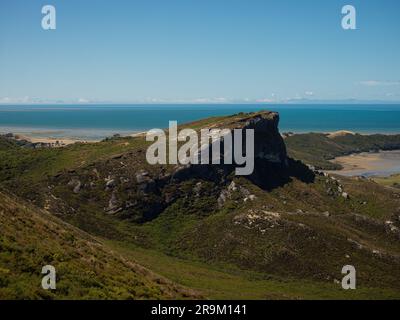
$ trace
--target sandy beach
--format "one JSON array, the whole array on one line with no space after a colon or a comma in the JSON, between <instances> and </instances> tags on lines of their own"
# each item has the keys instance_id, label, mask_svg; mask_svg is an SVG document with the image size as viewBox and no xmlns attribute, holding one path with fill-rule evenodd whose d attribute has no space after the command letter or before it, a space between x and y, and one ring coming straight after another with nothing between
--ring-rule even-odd
<instances>
[{"instance_id":1,"label":"sandy beach","mask_svg":"<svg viewBox=\"0 0 400 320\"><path fill-rule=\"evenodd\" d=\"M14 135L14 139L27 141L33 143L38 143L49 144L55 147L60 147L70 145L76 143L94 143L99 142L103 139L86 139L82 138L60 137L56 137L37 135L29 134L23 133L25 134L16 133ZM126 135L121 136L133 137L144 136L147 132L136 132Z\"/></svg>"},{"instance_id":2,"label":"sandy beach","mask_svg":"<svg viewBox=\"0 0 400 320\"><path fill-rule=\"evenodd\" d=\"M348 176L389 176L400 172L400 150L396 150L394 151L383 151L376 153L362 153L339 157L335 158L332 162L343 166L343 170L329 171L332 173Z\"/></svg>"},{"instance_id":3,"label":"sandy beach","mask_svg":"<svg viewBox=\"0 0 400 320\"><path fill-rule=\"evenodd\" d=\"M23 140L28 141L32 143L43 143L55 145L60 146L64 146L79 142L87 143L88 142L96 142L94 141L82 140L78 139L66 138L43 137L37 137L19 134L15 134L15 136L14 136L16 140Z\"/></svg>"}]
</instances>

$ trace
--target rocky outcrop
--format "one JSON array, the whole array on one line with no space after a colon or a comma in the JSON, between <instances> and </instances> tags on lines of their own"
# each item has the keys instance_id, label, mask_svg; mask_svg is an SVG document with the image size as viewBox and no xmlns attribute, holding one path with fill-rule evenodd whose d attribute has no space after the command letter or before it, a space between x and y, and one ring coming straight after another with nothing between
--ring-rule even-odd
<instances>
[{"instance_id":1,"label":"rocky outcrop","mask_svg":"<svg viewBox=\"0 0 400 320\"><path fill-rule=\"evenodd\" d=\"M242 129L253 129L255 134L255 158L259 160L264 160L268 162L278 164L284 167L288 167L288 162L286 148L284 141L278 129L279 119L279 114L275 112L263 112L247 119Z\"/></svg>"},{"instance_id":2,"label":"rocky outcrop","mask_svg":"<svg viewBox=\"0 0 400 320\"><path fill-rule=\"evenodd\" d=\"M125 219L140 222L148 221L155 218L178 200L187 199L189 204L199 202L192 211L213 211L223 207L227 201L235 200L239 203L256 201L257 197L246 189L233 182L237 167L244 166L235 163L231 164L223 164L224 138L221 144L221 164L193 164L169 166L149 166L146 162L144 150L134 150L95 163L89 168L73 172L68 172L57 177L58 182L53 183L61 185L67 183L71 191L78 196L99 204L105 213ZM236 115L215 121L206 129L227 129L231 131L233 143L235 137L233 133L235 129L242 129L242 133L249 129L254 130L254 170L252 174L244 177L260 187L269 190L285 184L295 177L305 181L313 179L313 173L305 166L288 158L284 141L278 130L279 116L276 112L262 112ZM246 140L242 135L242 151L246 150ZM211 140L208 150L212 150ZM207 208L203 207L207 201ZM80 209L76 207L72 212Z\"/></svg>"},{"instance_id":3,"label":"rocky outcrop","mask_svg":"<svg viewBox=\"0 0 400 320\"><path fill-rule=\"evenodd\" d=\"M308 181L312 181L314 175L309 169L299 163L289 160L284 141L278 129L279 119L279 113L264 111L262 112L235 115L215 124L206 129L219 129L223 130L227 129L231 130L233 145L235 145L233 130L237 129L241 129L243 133L242 138L242 151L246 150L245 130L250 129L254 130L254 171L248 178L257 185L266 189L271 189L275 187L280 186L290 181L290 175L297 175L301 178L303 177ZM181 165L176 168L172 176L179 180L183 180L193 177L201 177L209 179L220 180L221 176L226 176L238 167L243 167L233 162L234 165L224 164L224 157L222 152L224 149L224 141L222 141L220 147L221 153L219 157L221 160L221 165ZM211 143L208 150L212 150ZM214 159L219 155L212 155Z\"/></svg>"},{"instance_id":4,"label":"rocky outcrop","mask_svg":"<svg viewBox=\"0 0 400 320\"><path fill-rule=\"evenodd\" d=\"M279 113L264 111L262 112L243 114L239 114L233 117L229 117L227 121L223 121L213 126L212 129L232 129L230 130L240 129L243 131L242 142L243 145L242 150L246 150L245 130L254 130L254 156L255 160L260 160L286 167L288 165L286 147L278 128L279 120Z\"/></svg>"}]
</instances>

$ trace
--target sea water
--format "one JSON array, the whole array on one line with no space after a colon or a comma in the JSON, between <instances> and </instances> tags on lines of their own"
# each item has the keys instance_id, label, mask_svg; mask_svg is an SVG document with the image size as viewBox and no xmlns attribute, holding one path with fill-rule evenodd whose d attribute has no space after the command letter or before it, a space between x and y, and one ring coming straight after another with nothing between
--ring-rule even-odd
<instances>
[{"instance_id":1,"label":"sea water","mask_svg":"<svg viewBox=\"0 0 400 320\"><path fill-rule=\"evenodd\" d=\"M101 139L116 134L129 134L155 128L168 128L168 121L177 120L179 124L214 116L221 116L244 112L267 110L280 112L280 132L329 132L341 130L347 130L362 133L384 133L389 134L400 133L400 105L382 105L378 104L354 105L320 105L314 104L304 105L257 105L221 104L187 105L183 104L155 105L87 105L0 105L0 133L20 133L34 136L53 137L58 138L65 137L83 139Z\"/></svg>"}]
</instances>

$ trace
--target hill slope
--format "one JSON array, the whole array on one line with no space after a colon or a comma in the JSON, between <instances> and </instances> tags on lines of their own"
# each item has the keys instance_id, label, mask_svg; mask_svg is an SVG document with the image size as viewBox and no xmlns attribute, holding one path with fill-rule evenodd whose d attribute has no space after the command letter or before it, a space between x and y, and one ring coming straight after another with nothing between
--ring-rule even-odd
<instances>
[{"instance_id":1,"label":"hill slope","mask_svg":"<svg viewBox=\"0 0 400 320\"><path fill-rule=\"evenodd\" d=\"M1 185L62 219L89 233L108 240L117 247L121 245L128 254L140 251L141 262L182 284L198 288L199 281L194 283L184 280L195 264L200 263L202 267L229 273L224 279L231 278L232 274L248 275L242 283L249 288L249 278L263 280L262 285L271 285L275 294L283 287L292 291L282 289L277 297L306 298L327 290L321 297L343 297L343 292L339 292L342 266L352 263L357 269L359 290L346 295L353 298L400 298L400 191L385 188L367 180L334 177L314 172L300 162L288 157L285 144L278 131L279 116L271 111L202 120L186 125L197 130L201 128L256 128L256 154L254 174L248 177L235 177L231 166L151 166L146 161L145 155L147 144L142 137L110 139L96 144L78 144L59 149L31 150L4 147L1 151L0 166ZM225 292L221 292L222 279L210 279L211 272L202 278L202 286L218 288L218 297L237 297L235 285L224 287ZM182 277L176 277L160 262L164 259L188 269L178 271ZM296 291L286 283L298 283L300 288ZM250 297L272 297L263 292ZM297 148L306 155L308 148ZM289 156L293 149L289 143ZM159 260L153 252L159 252Z\"/></svg>"},{"instance_id":2,"label":"hill slope","mask_svg":"<svg viewBox=\"0 0 400 320\"><path fill-rule=\"evenodd\" d=\"M16 198L0 193L0 299L91 299L95 298L108 299L165 299L191 297L197 297L194 293L173 284L147 270L131 260L126 259L89 235L30 205ZM57 276L57 288L54 292L41 289L41 270L44 265L52 265L56 268Z\"/></svg>"},{"instance_id":3,"label":"hill slope","mask_svg":"<svg viewBox=\"0 0 400 320\"><path fill-rule=\"evenodd\" d=\"M396 150L400 149L400 135L387 135L377 134L371 135L349 134L332 135L321 133L307 133L305 134L297 134L286 137L285 142L287 146L289 155L294 158L314 166L318 169L329 170L337 170L341 169L341 165L328 161L338 157L355 153L384 150Z\"/></svg>"}]
</instances>

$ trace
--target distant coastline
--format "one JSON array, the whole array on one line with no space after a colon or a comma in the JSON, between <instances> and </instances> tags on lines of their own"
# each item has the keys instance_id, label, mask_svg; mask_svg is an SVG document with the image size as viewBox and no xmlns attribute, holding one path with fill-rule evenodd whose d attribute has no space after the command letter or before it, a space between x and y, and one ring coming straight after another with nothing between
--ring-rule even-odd
<instances>
[{"instance_id":1,"label":"distant coastline","mask_svg":"<svg viewBox=\"0 0 400 320\"><path fill-rule=\"evenodd\" d=\"M241 112L247 112L265 110L272 110L280 113L280 133L289 132L299 133L316 132L328 133L342 130L366 134L380 133L385 134L393 134L400 133L400 105L318 105L314 104L304 105L272 105L260 104L254 105L224 104L184 105L175 105L36 105L0 106L0 133L4 134L10 132L34 138L45 138L83 140L101 140L116 134L127 135L148 130L154 128L167 128L169 120L177 120L180 124L210 117L225 116Z\"/></svg>"},{"instance_id":2,"label":"distant coastline","mask_svg":"<svg viewBox=\"0 0 400 320\"><path fill-rule=\"evenodd\" d=\"M94 129L90 130L70 130L66 129L58 130L35 129L29 128L30 129L22 128L4 128L0 127L0 135L6 135L13 136L14 139L28 141L34 143L48 143L50 144L58 142L63 145L68 145L79 142L90 143L95 143L114 136L126 137L139 135L144 133L147 131L132 131L106 130L98 130ZM346 130L315 132L325 134L329 137L337 137L348 134L355 135L355 134L366 135L379 134L390 135L394 135L398 133L388 133L384 132L380 133L362 133ZM316 133L313 131L300 131L296 132L290 131L280 132L284 137L299 134Z\"/></svg>"},{"instance_id":3,"label":"distant coastline","mask_svg":"<svg viewBox=\"0 0 400 320\"><path fill-rule=\"evenodd\" d=\"M0 106L0 134L12 133L16 139L27 141L31 143L51 147L57 147L69 145L78 142L97 142L115 135L130 136L155 128L167 128L169 120L176 120L181 124L209 117L215 117L231 115L237 113L264 110L272 110L280 112L280 133L286 136L310 132L325 133L332 137L336 137L344 134L359 134L366 135L379 133L387 135L400 133L400 105L381 105L377 104L355 105L261 105L217 104L189 105L178 104L172 105L58 105ZM400 172L400 157L396 158L395 171L388 168L387 160L380 154L357 154L353 156L337 158L337 163L343 162L344 170L335 173L347 175L372 175L377 172L384 175ZM356 160L359 167L349 168L346 163Z\"/></svg>"},{"instance_id":4,"label":"distant coastline","mask_svg":"<svg viewBox=\"0 0 400 320\"><path fill-rule=\"evenodd\" d=\"M355 152L349 155L337 157L330 161L343 167L341 170L323 170L328 173L349 176L361 176L374 178L378 177L382 178L386 178L400 173L400 150L391 150L389 151L365 152L359 153ZM46 136L29 135L14 133L8 133L9 137L24 143L28 143L35 148L53 148L64 147L76 143L95 143L104 139L81 139L66 137L55 137L50 135ZM329 137L335 138L347 135L353 135L357 133L346 131L337 131L326 134ZM143 132L132 132L122 136L135 136L143 134ZM46 131L42 131L43 135ZM108 138L112 137L111 134ZM46 132L51 134L52 132Z\"/></svg>"}]
</instances>

